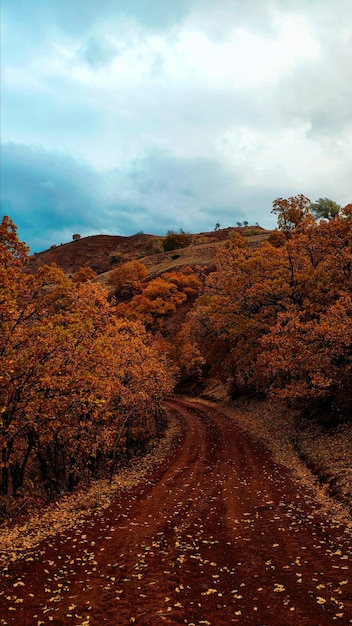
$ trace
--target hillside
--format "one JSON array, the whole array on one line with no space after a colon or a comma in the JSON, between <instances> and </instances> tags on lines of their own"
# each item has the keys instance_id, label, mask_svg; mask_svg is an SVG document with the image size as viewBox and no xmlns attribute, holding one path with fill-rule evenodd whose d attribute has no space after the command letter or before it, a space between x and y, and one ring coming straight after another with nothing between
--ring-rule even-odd
<instances>
[{"instance_id":1,"label":"hillside","mask_svg":"<svg viewBox=\"0 0 352 626\"><path fill-rule=\"evenodd\" d=\"M152 278L163 272L188 266L211 266L216 252L220 246L224 244L232 233L237 232L248 238L249 245L255 247L268 237L271 231L254 226L248 227L227 228L211 232L204 232L192 235L193 244L186 248L169 252L163 252L162 244L166 237L139 233L128 237L109 235L97 235L86 237L34 254L31 258L29 266L30 270L36 272L42 265L56 263L66 274L72 274L81 267L90 266L98 275L97 282L107 285L109 277L107 273L123 262L137 259L142 261L148 269L148 277Z\"/></svg>"},{"instance_id":2,"label":"hillside","mask_svg":"<svg viewBox=\"0 0 352 626\"><path fill-rule=\"evenodd\" d=\"M49 249L35 254L31 257L30 263L30 267L35 273L42 265L55 263L66 273L71 274L81 267L89 266L98 274L111 270L112 256L117 250L127 260L137 257L138 251L138 247L140 243L137 235L129 237L106 235L95 235L86 237L58 246L53 246ZM153 236L144 235L145 239Z\"/></svg>"}]
</instances>

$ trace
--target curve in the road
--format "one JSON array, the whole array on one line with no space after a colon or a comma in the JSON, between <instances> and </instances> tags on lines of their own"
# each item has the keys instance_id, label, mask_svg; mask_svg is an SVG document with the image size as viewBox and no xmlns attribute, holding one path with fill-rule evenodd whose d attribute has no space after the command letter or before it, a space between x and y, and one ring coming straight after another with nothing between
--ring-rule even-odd
<instances>
[{"instance_id":1,"label":"curve in the road","mask_svg":"<svg viewBox=\"0 0 352 626\"><path fill-rule=\"evenodd\" d=\"M338 525L321 517L305 487L299 485L287 470L273 463L263 447L243 434L236 424L211 405L200 402L172 399L167 402L168 410L174 412L184 424L184 435L173 456L155 471L148 482L115 499L109 509L99 511L79 524L76 528L41 544L35 555L16 563L4 574L0 599L0 624L75 626L184 624L222 626L233 624L260 626L326 626L352 623L350 539Z\"/></svg>"}]
</instances>

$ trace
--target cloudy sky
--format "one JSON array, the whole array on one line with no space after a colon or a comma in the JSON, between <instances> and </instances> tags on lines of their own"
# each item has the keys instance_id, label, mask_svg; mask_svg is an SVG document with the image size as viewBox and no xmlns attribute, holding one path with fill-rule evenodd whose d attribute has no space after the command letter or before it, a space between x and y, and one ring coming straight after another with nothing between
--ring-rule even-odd
<instances>
[{"instance_id":1,"label":"cloudy sky","mask_svg":"<svg viewBox=\"0 0 352 626\"><path fill-rule=\"evenodd\" d=\"M1 0L2 27L1 74L1 214L9 215L18 226L19 235L34 251L71 240L74 232L86 235L104 233L128 235L138 232L165 234L168 228L193 232L212 230L218 221L223 228L244 220L270 228L277 224L271 212L273 199L302 193L312 200L327 196L342 205L352 201L352 0Z\"/></svg>"}]
</instances>

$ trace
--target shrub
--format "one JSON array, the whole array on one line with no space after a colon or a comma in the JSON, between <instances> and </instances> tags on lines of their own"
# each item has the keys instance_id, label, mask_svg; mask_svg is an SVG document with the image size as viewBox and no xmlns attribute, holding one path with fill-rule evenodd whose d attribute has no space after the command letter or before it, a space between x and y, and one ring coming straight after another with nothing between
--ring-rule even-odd
<instances>
[{"instance_id":1,"label":"shrub","mask_svg":"<svg viewBox=\"0 0 352 626\"><path fill-rule=\"evenodd\" d=\"M163 243L164 251L170 251L187 247L192 244L193 240L191 235L183 232L182 229L178 234L171 230L172 231L168 231L166 238Z\"/></svg>"}]
</instances>

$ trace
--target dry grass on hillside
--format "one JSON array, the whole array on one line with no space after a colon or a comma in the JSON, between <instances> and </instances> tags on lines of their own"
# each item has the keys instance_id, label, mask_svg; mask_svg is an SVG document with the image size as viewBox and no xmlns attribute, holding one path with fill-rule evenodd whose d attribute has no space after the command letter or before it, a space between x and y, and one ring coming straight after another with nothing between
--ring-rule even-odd
<instances>
[{"instance_id":1,"label":"dry grass on hillside","mask_svg":"<svg viewBox=\"0 0 352 626\"><path fill-rule=\"evenodd\" d=\"M215 231L192 234L193 245L187 248L166 253L162 252L165 237L146 234L141 232L131 236L105 235L96 235L80 238L74 241L52 246L47 250L33 254L28 267L29 271L36 272L42 265L56 263L66 274L71 275L82 267L89 266L99 275L97 282L108 286L109 273L112 269L125 262L133 260L139 260L146 264L151 278L163 272L176 269L180 269L186 265L200 265L205 266L213 263L214 255L219 246L224 244L234 233L244 235L252 247L257 246L270 235L270 231L266 231L259 226L231 227Z\"/></svg>"},{"instance_id":2,"label":"dry grass on hillside","mask_svg":"<svg viewBox=\"0 0 352 626\"><path fill-rule=\"evenodd\" d=\"M146 279L151 279L163 273L176 270L180 270L187 266L212 266L215 254L219 247L223 245L223 241L218 243L207 244L192 246L178 250L147 256L140 259L140 262L146 266L148 274ZM94 281L109 288L109 282L111 278L111 273L113 270L95 277Z\"/></svg>"},{"instance_id":3,"label":"dry grass on hillside","mask_svg":"<svg viewBox=\"0 0 352 626\"><path fill-rule=\"evenodd\" d=\"M214 258L219 248L228 243L228 236L220 238L217 241L214 236L209 236L208 241L204 243L205 234L201 234L195 237L195 244L188 247L168 252L161 252L157 254L145 256L139 259L146 267L148 272L147 276L147 280L153 279L163 273L176 270L180 270L187 266L196 267L196 266L212 268L214 264ZM251 247L256 247L269 237L270 231L264 231L261 229L257 233L246 236L247 241ZM112 270L95 277L94 281L108 288ZM237 229L230 229L231 232Z\"/></svg>"}]
</instances>

